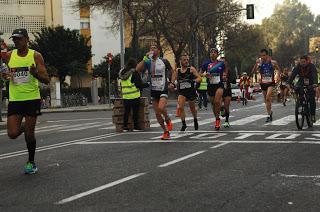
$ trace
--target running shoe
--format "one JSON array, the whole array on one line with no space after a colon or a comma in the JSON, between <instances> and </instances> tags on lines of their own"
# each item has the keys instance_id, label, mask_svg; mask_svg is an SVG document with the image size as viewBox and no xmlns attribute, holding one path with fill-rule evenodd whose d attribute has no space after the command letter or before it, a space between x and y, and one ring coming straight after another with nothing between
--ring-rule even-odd
<instances>
[{"instance_id":1,"label":"running shoe","mask_svg":"<svg viewBox=\"0 0 320 212\"><path fill-rule=\"evenodd\" d=\"M316 118L315 115L311 115L311 120L314 124L316 122Z\"/></svg>"},{"instance_id":2,"label":"running shoe","mask_svg":"<svg viewBox=\"0 0 320 212\"><path fill-rule=\"evenodd\" d=\"M36 167L35 163L27 162L24 167L24 173L27 174L35 174L38 170L37 165Z\"/></svg>"},{"instance_id":3,"label":"running shoe","mask_svg":"<svg viewBox=\"0 0 320 212\"><path fill-rule=\"evenodd\" d=\"M165 131L161 137L161 140L169 140L170 139L170 135L169 131Z\"/></svg>"},{"instance_id":4,"label":"running shoe","mask_svg":"<svg viewBox=\"0 0 320 212\"><path fill-rule=\"evenodd\" d=\"M197 119L194 119L194 129L197 130L198 130L199 127Z\"/></svg>"},{"instance_id":5,"label":"running shoe","mask_svg":"<svg viewBox=\"0 0 320 212\"><path fill-rule=\"evenodd\" d=\"M273 112L271 112L271 114L267 117L266 122L272 122L273 117L272 119Z\"/></svg>"},{"instance_id":6,"label":"running shoe","mask_svg":"<svg viewBox=\"0 0 320 212\"><path fill-rule=\"evenodd\" d=\"M229 128L230 127L230 123L226 121L223 126L225 127L223 128Z\"/></svg>"},{"instance_id":7,"label":"running shoe","mask_svg":"<svg viewBox=\"0 0 320 212\"><path fill-rule=\"evenodd\" d=\"M218 130L219 130L221 125L220 124L220 119L216 119L215 124L215 129Z\"/></svg>"},{"instance_id":8,"label":"running shoe","mask_svg":"<svg viewBox=\"0 0 320 212\"><path fill-rule=\"evenodd\" d=\"M187 125L182 125L181 129L179 130L181 131L185 131L187 127Z\"/></svg>"},{"instance_id":9,"label":"running shoe","mask_svg":"<svg viewBox=\"0 0 320 212\"><path fill-rule=\"evenodd\" d=\"M168 120L167 122L166 120L167 126L168 131L172 131L173 129L173 125L171 120Z\"/></svg>"}]
</instances>

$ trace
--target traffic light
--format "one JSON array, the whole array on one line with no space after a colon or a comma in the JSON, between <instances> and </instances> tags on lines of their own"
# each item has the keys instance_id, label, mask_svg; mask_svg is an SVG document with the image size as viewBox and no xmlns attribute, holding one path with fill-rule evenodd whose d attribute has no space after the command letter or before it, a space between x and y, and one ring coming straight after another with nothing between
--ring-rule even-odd
<instances>
[{"instance_id":1,"label":"traffic light","mask_svg":"<svg viewBox=\"0 0 320 212\"><path fill-rule=\"evenodd\" d=\"M109 65L111 65L112 64L113 56L111 53L108 53L106 57L106 59Z\"/></svg>"},{"instance_id":2,"label":"traffic light","mask_svg":"<svg viewBox=\"0 0 320 212\"><path fill-rule=\"evenodd\" d=\"M315 50L316 53L320 52L319 51L319 47L317 46Z\"/></svg>"},{"instance_id":3,"label":"traffic light","mask_svg":"<svg viewBox=\"0 0 320 212\"><path fill-rule=\"evenodd\" d=\"M247 4L246 8L247 14L247 19L254 19L254 4Z\"/></svg>"}]
</instances>

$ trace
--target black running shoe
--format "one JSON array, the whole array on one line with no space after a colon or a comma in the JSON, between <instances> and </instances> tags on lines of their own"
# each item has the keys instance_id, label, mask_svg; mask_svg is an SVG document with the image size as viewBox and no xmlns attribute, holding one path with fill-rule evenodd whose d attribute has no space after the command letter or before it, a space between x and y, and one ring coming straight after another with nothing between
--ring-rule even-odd
<instances>
[{"instance_id":1,"label":"black running shoe","mask_svg":"<svg viewBox=\"0 0 320 212\"><path fill-rule=\"evenodd\" d=\"M197 130L198 130L199 127L198 122L197 120L194 120L194 129Z\"/></svg>"},{"instance_id":2,"label":"black running shoe","mask_svg":"<svg viewBox=\"0 0 320 212\"><path fill-rule=\"evenodd\" d=\"M179 130L181 131L185 131L187 127L187 125L182 125L181 129Z\"/></svg>"}]
</instances>

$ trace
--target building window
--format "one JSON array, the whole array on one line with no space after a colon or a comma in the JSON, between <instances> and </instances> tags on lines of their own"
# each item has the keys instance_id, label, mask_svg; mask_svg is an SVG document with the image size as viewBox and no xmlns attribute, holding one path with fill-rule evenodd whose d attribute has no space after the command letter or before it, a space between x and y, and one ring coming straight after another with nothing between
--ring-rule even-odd
<instances>
[{"instance_id":1,"label":"building window","mask_svg":"<svg viewBox=\"0 0 320 212\"><path fill-rule=\"evenodd\" d=\"M90 29L90 22L80 22L80 29Z\"/></svg>"},{"instance_id":2,"label":"building window","mask_svg":"<svg viewBox=\"0 0 320 212\"><path fill-rule=\"evenodd\" d=\"M0 0L0 4L32 4L43 5L45 4L45 0Z\"/></svg>"},{"instance_id":3,"label":"building window","mask_svg":"<svg viewBox=\"0 0 320 212\"><path fill-rule=\"evenodd\" d=\"M12 33L13 30L19 28L25 28L31 33L41 31L41 29L45 27L45 17L43 16L24 16L4 15L0 15L0 31L4 32L5 33Z\"/></svg>"}]
</instances>

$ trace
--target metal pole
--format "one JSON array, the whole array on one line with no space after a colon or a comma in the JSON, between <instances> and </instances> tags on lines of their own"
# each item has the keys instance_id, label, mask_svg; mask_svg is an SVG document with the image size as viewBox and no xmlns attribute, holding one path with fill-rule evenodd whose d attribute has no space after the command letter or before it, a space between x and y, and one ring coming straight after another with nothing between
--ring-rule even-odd
<instances>
[{"instance_id":1,"label":"metal pole","mask_svg":"<svg viewBox=\"0 0 320 212\"><path fill-rule=\"evenodd\" d=\"M108 94L109 106L111 109L111 87L110 84L111 86L110 79L111 72L110 69L110 64L108 64Z\"/></svg>"},{"instance_id":2,"label":"metal pole","mask_svg":"<svg viewBox=\"0 0 320 212\"><path fill-rule=\"evenodd\" d=\"M121 69L124 68L124 58L125 54L124 41L124 24L123 9L123 5L122 0L119 0L119 4L120 20L120 43L121 53L120 57L121 65Z\"/></svg>"},{"instance_id":3,"label":"metal pole","mask_svg":"<svg viewBox=\"0 0 320 212\"><path fill-rule=\"evenodd\" d=\"M2 108L3 104L2 97L2 87L0 87L0 122L4 121L2 119ZM1 35L4 33L0 31L0 46L1 46L3 42L1 36ZM1 55L0 58L0 68L2 67L3 61ZM1 52L1 47L0 50Z\"/></svg>"}]
</instances>

